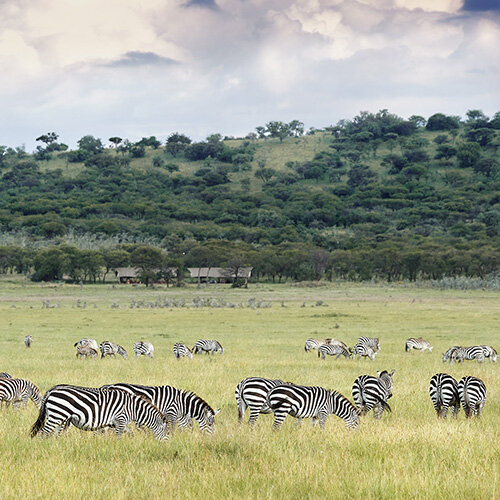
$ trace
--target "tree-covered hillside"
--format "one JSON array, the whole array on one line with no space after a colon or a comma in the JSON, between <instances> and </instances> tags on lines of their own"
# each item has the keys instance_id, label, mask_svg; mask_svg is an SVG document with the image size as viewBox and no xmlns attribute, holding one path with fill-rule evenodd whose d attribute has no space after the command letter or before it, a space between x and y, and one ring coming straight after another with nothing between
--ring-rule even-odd
<instances>
[{"instance_id":1,"label":"tree-covered hillside","mask_svg":"<svg viewBox=\"0 0 500 500\"><path fill-rule=\"evenodd\" d=\"M0 224L1 230L0 269L33 273L40 279L59 278L64 272L89 279L116 265L137 264L131 256L144 244L161 248L158 258L175 265L225 265L236 260L255 266L256 274L280 278L309 279L327 277L411 279L452 275L485 276L497 270L499 215L499 178L500 112L490 119L478 110L468 111L466 120L438 113L428 118L413 116L406 120L384 110L374 114L366 112L322 130L311 129L305 134L302 122L269 122L244 138L223 138L217 133L195 143L186 135L173 132L163 144L153 136L133 143L118 137L109 137L110 148L93 136L81 137L76 150L70 151L53 131L37 138L41 144L32 155L19 148L0 146ZM60 252L62 261L53 273L40 272L42 253ZM74 265L83 266L82 250L95 254L97 271L75 273ZM111 251L122 255L114 264L105 259Z\"/></svg>"}]
</instances>

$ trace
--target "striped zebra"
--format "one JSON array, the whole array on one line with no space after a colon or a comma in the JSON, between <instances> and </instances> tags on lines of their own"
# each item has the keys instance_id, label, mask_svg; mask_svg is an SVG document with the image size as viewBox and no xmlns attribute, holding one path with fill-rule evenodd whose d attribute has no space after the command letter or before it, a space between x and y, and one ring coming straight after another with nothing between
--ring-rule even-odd
<instances>
[{"instance_id":1,"label":"striped zebra","mask_svg":"<svg viewBox=\"0 0 500 500\"><path fill-rule=\"evenodd\" d=\"M173 351L176 358L179 359L183 357L193 358L193 355L190 349L185 344L181 343L175 343L173 347Z\"/></svg>"},{"instance_id":2,"label":"striped zebra","mask_svg":"<svg viewBox=\"0 0 500 500\"><path fill-rule=\"evenodd\" d=\"M378 372L379 378L367 375L359 376L354 382L352 390L353 399L361 414L362 415L366 414L373 408L375 418L380 419L384 410L391 411L390 407L386 402L392 395L393 375L396 370L392 370L389 374L386 370Z\"/></svg>"},{"instance_id":3,"label":"striped zebra","mask_svg":"<svg viewBox=\"0 0 500 500\"><path fill-rule=\"evenodd\" d=\"M96 358L98 354L96 350L89 346L88 345L82 346L78 345L80 346L77 346L76 357L79 358L88 358L86 357Z\"/></svg>"},{"instance_id":4,"label":"striped zebra","mask_svg":"<svg viewBox=\"0 0 500 500\"><path fill-rule=\"evenodd\" d=\"M347 349L339 345L324 344L319 347L318 352L318 357L322 356L322 359L326 359L326 355L333 356L337 359L342 355L348 359L351 355Z\"/></svg>"},{"instance_id":5,"label":"striped zebra","mask_svg":"<svg viewBox=\"0 0 500 500\"><path fill-rule=\"evenodd\" d=\"M127 351L121 346L112 342L108 341L103 341L99 346L101 354L101 358L114 355L115 359L117 354L121 355L125 359L129 358L128 357Z\"/></svg>"},{"instance_id":6,"label":"striped zebra","mask_svg":"<svg viewBox=\"0 0 500 500\"><path fill-rule=\"evenodd\" d=\"M38 387L29 380L9 378L0 378L0 402L8 407L11 402L15 408L19 408L22 402L23 408L27 408L27 404L30 398L36 406L40 407L42 396Z\"/></svg>"},{"instance_id":7,"label":"striped zebra","mask_svg":"<svg viewBox=\"0 0 500 500\"><path fill-rule=\"evenodd\" d=\"M438 418L447 418L448 407L451 409L452 418L458 415L460 408L460 400L458 390L458 382L451 376L444 373L438 373L431 378L430 382L429 393L435 409L437 413Z\"/></svg>"},{"instance_id":8,"label":"striped zebra","mask_svg":"<svg viewBox=\"0 0 500 500\"><path fill-rule=\"evenodd\" d=\"M482 363L484 361L485 357L483 346L473 346L469 347L458 347L454 353L454 357L457 362L462 362L465 360L472 360L476 359L478 363Z\"/></svg>"},{"instance_id":9,"label":"striped zebra","mask_svg":"<svg viewBox=\"0 0 500 500\"><path fill-rule=\"evenodd\" d=\"M12 376L9 374L5 372L0 372L0 378L5 378L12 379Z\"/></svg>"},{"instance_id":10,"label":"striped zebra","mask_svg":"<svg viewBox=\"0 0 500 500\"><path fill-rule=\"evenodd\" d=\"M215 421L214 417L218 414L220 410L214 410L201 398L191 391L180 390L170 386L147 386L124 383L117 383L101 387L102 389L109 388L122 390L132 394L144 397L151 401L160 411L165 417L172 430L175 428L176 422L180 428L191 426L193 420L197 421L201 432L213 433L215 429Z\"/></svg>"},{"instance_id":11,"label":"striped zebra","mask_svg":"<svg viewBox=\"0 0 500 500\"><path fill-rule=\"evenodd\" d=\"M267 396L270 390L279 385L285 384L284 381L277 379L268 379L260 377L248 377L241 381L237 386L235 391L235 395L238 411L238 421L242 423L247 407L250 411L249 425L253 427L260 413L265 414L273 413L271 409L267 404Z\"/></svg>"},{"instance_id":12,"label":"striped zebra","mask_svg":"<svg viewBox=\"0 0 500 500\"><path fill-rule=\"evenodd\" d=\"M442 356L442 361L444 362L448 361L450 364L455 361L456 357L457 350L459 349L459 346L451 346Z\"/></svg>"},{"instance_id":13,"label":"striped zebra","mask_svg":"<svg viewBox=\"0 0 500 500\"><path fill-rule=\"evenodd\" d=\"M483 381L473 376L464 376L458 384L458 391L460 398L466 417L469 418L475 416L479 418L485 403L487 394L486 387Z\"/></svg>"},{"instance_id":14,"label":"striped zebra","mask_svg":"<svg viewBox=\"0 0 500 500\"><path fill-rule=\"evenodd\" d=\"M351 402L338 392L320 387L300 386L289 384L285 384L272 388L267 395L266 403L273 412L275 419L272 427L279 430L287 414L297 418L313 418L313 426L319 421L320 428L324 427L326 419L330 414L334 414L343 419L344 419L346 427L356 429L359 423L359 412Z\"/></svg>"},{"instance_id":15,"label":"striped zebra","mask_svg":"<svg viewBox=\"0 0 500 500\"><path fill-rule=\"evenodd\" d=\"M83 338L74 344L74 347L83 346L88 346L96 350L97 351L99 351L99 346L96 340L94 339L87 338Z\"/></svg>"},{"instance_id":16,"label":"striped zebra","mask_svg":"<svg viewBox=\"0 0 500 500\"><path fill-rule=\"evenodd\" d=\"M121 390L85 388L66 385L68 386L57 386L49 390L44 397L37 420L33 425L31 431L31 438L39 433L43 435L59 435L64 428L71 424L83 430L96 430L110 427L114 427L117 436L124 433L131 422L135 422L138 426L147 427L155 434L156 438L162 440L168 438L168 429L162 413L146 398L134 395Z\"/></svg>"},{"instance_id":17,"label":"striped zebra","mask_svg":"<svg viewBox=\"0 0 500 500\"><path fill-rule=\"evenodd\" d=\"M305 343L304 349L307 353L314 349L319 349L320 346L325 344L325 341L308 338Z\"/></svg>"},{"instance_id":18,"label":"striped zebra","mask_svg":"<svg viewBox=\"0 0 500 500\"><path fill-rule=\"evenodd\" d=\"M154 348L152 344L148 342L139 341L139 342L134 343L133 348L136 358L142 355L146 357L153 358L154 352Z\"/></svg>"},{"instance_id":19,"label":"striped zebra","mask_svg":"<svg viewBox=\"0 0 500 500\"><path fill-rule=\"evenodd\" d=\"M24 338L24 343L27 348L30 348L33 341L33 339L32 335L26 335Z\"/></svg>"},{"instance_id":20,"label":"striped zebra","mask_svg":"<svg viewBox=\"0 0 500 500\"><path fill-rule=\"evenodd\" d=\"M429 342L420 337L421 338L410 338L406 340L405 345L405 351L408 352L412 350L413 349L423 352L427 350L432 353L432 348L433 348Z\"/></svg>"},{"instance_id":21,"label":"striped zebra","mask_svg":"<svg viewBox=\"0 0 500 500\"><path fill-rule=\"evenodd\" d=\"M348 346L343 342L337 339L332 338L329 338L325 339L324 343L329 345L340 346L348 350Z\"/></svg>"},{"instance_id":22,"label":"striped zebra","mask_svg":"<svg viewBox=\"0 0 500 500\"><path fill-rule=\"evenodd\" d=\"M497 353L495 349L493 347L485 345L480 346L483 348L484 357L490 359L491 361L496 363L497 359Z\"/></svg>"},{"instance_id":23,"label":"striped zebra","mask_svg":"<svg viewBox=\"0 0 500 500\"><path fill-rule=\"evenodd\" d=\"M223 348L219 342L215 340L199 339L194 345L192 350L194 354L205 353L209 354L213 354L218 351L222 355L224 351Z\"/></svg>"}]
</instances>

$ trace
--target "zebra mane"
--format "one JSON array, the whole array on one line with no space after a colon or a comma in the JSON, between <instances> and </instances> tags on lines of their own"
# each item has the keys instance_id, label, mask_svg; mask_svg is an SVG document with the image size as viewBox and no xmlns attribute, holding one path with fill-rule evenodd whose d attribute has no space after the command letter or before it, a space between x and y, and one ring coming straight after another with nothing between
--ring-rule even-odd
<instances>
[{"instance_id":1,"label":"zebra mane","mask_svg":"<svg viewBox=\"0 0 500 500\"><path fill-rule=\"evenodd\" d=\"M203 408L203 410L207 410L211 412L212 414L216 414L215 413L212 407L202 398L192 391L186 390L180 390L181 394L186 398L192 397L198 400L201 404Z\"/></svg>"},{"instance_id":2,"label":"zebra mane","mask_svg":"<svg viewBox=\"0 0 500 500\"><path fill-rule=\"evenodd\" d=\"M359 409L347 398L342 394L336 390L332 389L330 390L329 391L331 396L339 396L343 398L352 408L353 409L359 414L360 409Z\"/></svg>"}]
</instances>

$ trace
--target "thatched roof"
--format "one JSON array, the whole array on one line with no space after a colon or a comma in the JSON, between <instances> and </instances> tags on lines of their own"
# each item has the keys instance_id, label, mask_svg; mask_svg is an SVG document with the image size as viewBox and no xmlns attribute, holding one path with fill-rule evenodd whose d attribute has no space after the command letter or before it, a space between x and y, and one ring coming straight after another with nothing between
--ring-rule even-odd
<instances>
[{"instance_id":1,"label":"thatched roof","mask_svg":"<svg viewBox=\"0 0 500 500\"><path fill-rule=\"evenodd\" d=\"M250 278L253 267L243 267L239 268L236 277L233 269L214 267L204 267L200 268L196 267L197 268L188 268L191 278L215 278L213 279L222 278Z\"/></svg>"}]
</instances>

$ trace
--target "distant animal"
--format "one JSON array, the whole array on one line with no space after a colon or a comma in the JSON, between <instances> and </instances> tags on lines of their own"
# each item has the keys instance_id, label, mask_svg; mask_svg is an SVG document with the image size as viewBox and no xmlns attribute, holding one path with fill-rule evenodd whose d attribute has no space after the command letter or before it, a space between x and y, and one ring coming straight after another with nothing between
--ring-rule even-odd
<instances>
[{"instance_id":1,"label":"distant animal","mask_svg":"<svg viewBox=\"0 0 500 500\"><path fill-rule=\"evenodd\" d=\"M148 342L139 341L139 342L134 343L133 348L136 358L142 355L146 357L153 358L154 352L154 348L152 344Z\"/></svg>"},{"instance_id":2,"label":"distant animal","mask_svg":"<svg viewBox=\"0 0 500 500\"><path fill-rule=\"evenodd\" d=\"M489 358L491 361L496 363L497 359L497 352L493 347L485 345L482 345L484 356L485 358Z\"/></svg>"},{"instance_id":3,"label":"distant animal","mask_svg":"<svg viewBox=\"0 0 500 500\"><path fill-rule=\"evenodd\" d=\"M296 418L312 418L314 426L318 421L321 428L325 425L326 419L330 414L334 414L343 419L344 419L346 427L356 429L359 423L359 411L354 405L338 392L320 387L306 386L300 386L288 384L284 384L276 387L270 390L267 396L267 404L274 414L275 419L273 425L274 429L279 429L288 414Z\"/></svg>"},{"instance_id":4,"label":"distant animal","mask_svg":"<svg viewBox=\"0 0 500 500\"><path fill-rule=\"evenodd\" d=\"M351 355L347 349L340 345L323 344L319 347L318 352L318 357L322 356L322 359L326 359L326 355L333 356L337 359L342 355L346 358L350 358Z\"/></svg>"},{"instance_id":5,"label":"distant animal","mask_svg":"<svg viewBox=\"0 0 500 500\"><path fill-rule=\"evenodd\" d=\"M326 343L323 341L310 338L308 339L307 339L305 343L304 349L307 353L314 349L319 349L319 347Z\"/></svg>"},{"instance_id":6,"label":"distant animal","mask_svg":"<svg viewBox=\"0 0 500 500\"><path fill-rule=\"evenodd\" d=\"M83 338L74 344L74 348L80 345L82 346L86 346L87 345L97 351L99 351L99 346L96 340L94 339L87 338Z\"/></svg>"},{"instance_id":7,"label":"distant animal","mask_svg":"<svg viewBox=\"0 0 500 500\"><path fill-rule=\"evenodd\" d=\"M6 378L11 379L12 377L11 375L5 372L1 372L0 374L0 378Z\"/></svg>"},{"instance_id":8,"label":"distant animal","mask_svg":"<svg viewBox=\"0 0 500 500\"><path fill-rule=\"evenodd\" d=\"M174 343L173 351L176 358L179 359L182 357L194 358L191 350L185 344L181 343L176 343L175 345Z\"/></svg>"},{"instance_id":9,"label":"distant animal","mask_svg":"<svg viewBox=\"0 0 500 500\"><path fill-rule=\"evenodd\" d=\"M368 357L373 361L379 349L379 338L360 337L356 343L353 348L353 356L355 359L359 359L362 357Z\"/></svg>"},{"instance_id":10,"label":"distant animal","mask_svg":"<svg viewBox=\"0 0 500 500\"><path fill-rule=\"evenodd\" d=\"M191 391L180 390L170 386L146 386L134 384L120 383L116 383L108 386L104 386L100 389L109 388L122 390L148 399L162 412L171 430L173 430L177 424L179 428L190 427L193 420L197 421L201 432L213 433L215 429L215 422L214 417L218 414L220 410L213 410L208 403Z\"/></svg>"},{"instance_id":11,"label":"distant animal","mask_svg":"<svg viewBox=\"0 0 500 500\"><path fill-rule=\"evenodd\" d=\"M472 360L476 359L478 363L482 363L484 361L485 357L483 346L473 346L469 347L458 347L454 353L454 360L458 362L462 362L465 360Z\"/></svg>"},{"instance_id":12,"label":"distant animal","mask_svg":"<svg viewBox=\"0 0 500 500\"><path fill-rule=\"evenodd\" d=\"M463 409L467 418L475 416L479 418L486 401L487 392L485 384L481 379L471 376L465 376L458 382L458 391Z\"/></svg>"},{"instance_id":13,"label":"distant animal","mask_svg":"<svg viewBox=\"0 0 500 500\"><path fill-rule=\"evenodd\" d=\"M458 390L458 382L451 376L444 373L438 373L431 378L429 390L429 394L437 414L438 418L447 418L448 409L451 410L452 417L456 417L460 409L460 400Z\"/></svg>"},{"instance_id":14,"label":"distant animal","mask_svg":"<svg viewBox=\"0 0 500 500\"><path fill-rule=\"evenodd\" d=\"M29 380L9 378L0 378L0 402L7 405L12 404L15 408L19 408L21 403L25 409L29 400L30 398L38 408L40 407L42 396L38 387Z\"/></svg>"},{"instance_id":15,"label":"distant animal","mask_svg":"<svg viewBox=\"0 0 500 500\"><path fill-rule=\"evenodd\" d=\"M112 342L108 341L103 341L99 346L101 353L101 359L107 356L112 356L116 358L117 353L125 359L129 358L128 357L127 351L121 346Z\"/></svg>"},{"instance_id":16,"label":"distant animal","mask_svg":"<svg viewBox=\"0 0 500 500\"><path fill-rule=\"evenodd\" d=\"M33 339L32 335L26 335L24 338L25 347L30 348L33 341Z\"/></svg>"},{"instance_id":17,"label":"distant animal","mask_svg":"<svg viewBox=\"0 0 500 500\"><path fill-rule=\"evenodd\" d=\"M340 346L346 348L344 349L348 350L348 346L343 342L337 339L331 338L326 338L324 342L325 344L334 345Z\"/></svg>"},{"instance_id":18,"label":"distant animal","mask_svg":"<svg viewBox=\"0 0 500 500\"><path fill-rule=\"evenodd\" d=\"M362 416L373 408L375 418L380 419L384 410L391 411L391 407L387 404L387 400L392 396L393 377L395 370L392 370L390 373L385 370L378 373L379 377L375 377L368 375L359 376L354 382L352 390L353 399Z\"/></svg>"},{"instance_id":19,"label":"distant animal","mask_svg":"<svg viewBox=\"0 0 500 500\"><path fill-rule=\"evenodd\" d=\"M457 351L459 348L459 346L451 346L442 356L442 361L444 362L448 361L448 363L453 363L456 359L456 355Z\"/></svg>"},{"instance_id":20,"label":"distant animal","mask_svg":"<svg viewBox=\"0 0 500 500\"><path fill-rule=\"evenodd\" d=\"M422 352L426 350L430 352L432 351L432 347L430 343L422 338L418 338L410 338L406 340L405 345L405 351L407 352L413 350L411 349L419 350Z\"/></svg>"},{"instance_id":21,"label":"distant animal","mask_svg":"<svg viewBox=\"0 0 500 500\"><path fill-rule=\"evenodd\" d=\"M77 345L76 357L79 358L88 358L86 357L96 358L98 354L98 351L87 345L83 346L79 345L78 347Z\"/></svg>"},{"instance_id":22,"label":"distant animal","mask_svg":"<svg viewBox=\"0 0 500 500\"><path fill-rule=\"evenodd\" d=\"M260 413L265 414L269 414L273 412L267 404L267 396L270 390L279 385L285 384L284 381L277 379L268 379L260 377L249 377L242 380L237 386L235 392L235 397L238 410L238 421L242 423L246 409L250 409L249 425L253 427Z\"/></svg>"},{"instance_id":23,"label":"distant animal","mask_svg":"<svg viewBox=\"0 0 500 500\"><path fill-rule=\"evenodd\" d=\"M193 350L193 354L205 353L209 354L213 354L216 352L223 354L224 350L220 343L216 340L199 339L194 345Z\"/></svg>"},{"instance_id":24,"label":"distant animal","mask_svg":"<svg viewBox=\"0 0 500 500\"><path fill-rule=\"evenodd\" d=\"M31 438L40 433L44 435L59 435L70 423L83 430L97 430L102 428L113 427L117 435L123 434L130 423L134 422L138 425L148 427L155 435L160 440L168 438L168 429L162 413L148 399L116 389L89 389L72 386L59 386L49 390L44 397L38 417L31 430Z\"/></svg>"}]
</instances>

